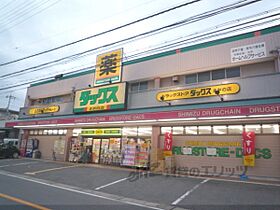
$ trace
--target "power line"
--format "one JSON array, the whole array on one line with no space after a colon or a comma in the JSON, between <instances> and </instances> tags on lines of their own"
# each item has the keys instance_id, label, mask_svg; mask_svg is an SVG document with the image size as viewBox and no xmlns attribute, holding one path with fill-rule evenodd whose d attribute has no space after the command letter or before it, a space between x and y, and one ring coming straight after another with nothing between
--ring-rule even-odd
<instances>
[{"instance_id":1,"label":"power line","mask_svg":"<svg viewBox=\"0 0 280 210\"><path fill-rule=\"evenodd\" d=\"M27 0L24 4L17 6L16 7L16 8L11 10L11 11L6 12L6 13L1 15L0 22L1 22L5 23L9 25L10 23L8 22L12 22L11 23L16 20L27 14L31 11L52 0L46 0L48 1L40 2L35 2L29 3Z\"/></svg>"},{"instance_id":2,"label":"power line","mask_svg":"<svg viewBox=\"0 0 280 210\"><path fill-rule=\"evenodd\" d=\"M64 61L64 60L79 56L103 48L111 46L136 39L137 38L145 36L146 38L149 34L153 34L159 31L163 30L167 30L168 28L173 29L182 25L193 23L225 12L242 7L261 1L262 0L255 0L247 2L241 1L221 7L217 9L211 10L207 12L202 13L172 24L167 25L156 29L126 38L118 41L101 46L85 51L78 53L65 57L52 61L45 63L32 67L31 67L11 73L5 74L6 75L1 75L0 78L5 78L10 76L14 76L16 74L21 74L24 72L31 72L38 71L38 68L41 68L45 66Z\"/></svg>"},{"instance_id":3,"label":"power line","mask_svg":"<svg viewBox=\"0 0 280 210\"><path fill-rule=\"evenodd\" d=\"M188 2L162 11L136 20L120 26L116 27L112 29L95 34L79 40L66 44L60 46L47 50L21 58L15 60L0 64L0 66L4 66L7 65L24 60L40 55L54 51L65 47L73 45L86 40L91 39L98 36L103 35L107 33L115 31L120 29L143 21L154 17L171 11L188 5L201 1L203 0L194 0L189 2ZM245 1L247 0L242 0ZM0 33L2 32L1 30Z\"/></svg>"},{"instance_id":4,"label":"power line","mask_svg":"<svg viewBox=\"0 0 280 210\"><path fill-rule=\"evenodd\" d=\"M26 21L32 17L40 13L41 13L51 7L58 3L58 2L62 0L58 0L53 3L44 8L43 8L37 12L30 16L25 18L25 19L22 20L9 27L4 29L0 31L0 33L3 33L5 31L15 27L16 26Z\"/></svg>"},{"instance_id":5,"label":"power line","mask_svg":"<svg viewBox=\"0 0 280 210\"><path fill-rule=\"evenodd\" d=\"M263 23L258 23L254 25L245 26L242 28L237 29L233 28L231 31L225 32L223 30L219 30L223 32L219 33L218 33L215 31L210 34L207 34L210 36L206 37L202 37L199 39L197 40L202 41L207 40L210 38L216 37L229 34L233 32L244 30L248 30L248 29L274 22L279 20L279 18L275 18L274 20L268 20L267 22ZM19 84L11 86L0 88L0 91L18 87L20 86L29 85L30 83L48 81L46 80L53 79L53 75L49 77L43 78L38 80L34 80L30 82L26 82ZM91 67L87 67L83 69L79 69L75 71L74 71L70 73L80 72L91 69L92 68L92 69L96 66L91 66ZM236 25L235 27L237 27L244 24L238 24L240 25ZM196 39L200 37L195 37L192 39ZM130 56L128 57L133 57L134 55ZM189 43L190 43L190 39L189 41L188 39ZM195 42L193 41L191 41L191 42ZM165 45L164 47L166 47Z\"/></svg>"}]
</instances>

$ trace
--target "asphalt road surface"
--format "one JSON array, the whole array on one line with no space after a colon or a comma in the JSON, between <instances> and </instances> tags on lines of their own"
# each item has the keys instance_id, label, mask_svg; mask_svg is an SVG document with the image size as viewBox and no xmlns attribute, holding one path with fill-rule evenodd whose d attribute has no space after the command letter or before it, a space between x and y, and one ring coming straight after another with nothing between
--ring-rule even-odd
<instances>
[{"instance_id":1,"label":"asphalt road surface","mask_svg":"<svg viewBox=\"0 0 280 210\"><path fill-rule=\"evenodd\" d=\"M76 164L62 163L32 159L0 159L0 209L38 209L42 210L55 209L112 209L116 210L121 209L195 209L257 209L261 210L266 209L280 209L280 182L275 182L263 183L250 180L245 182L237 180L223 180L208 178L178 177L159 175L119 168L113 168Z\"/></svg>"}]
</instances>

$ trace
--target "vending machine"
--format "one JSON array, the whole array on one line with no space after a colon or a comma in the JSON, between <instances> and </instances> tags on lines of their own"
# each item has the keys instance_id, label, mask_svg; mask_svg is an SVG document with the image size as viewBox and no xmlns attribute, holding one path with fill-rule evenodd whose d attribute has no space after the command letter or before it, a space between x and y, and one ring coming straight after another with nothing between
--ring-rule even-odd
<instances>
[{"instance_id":1,"label":"vending machine","mask_svg":"<svg viewBox=\"0 0 280 210\"><path fill-rule=\"evenodd\" d=\"M37 150L39 146L39 140L37 139L28 139L26 146L26 148L25 157L29 157L32 158L34 150Z\"/></svg>"}]
</instances>

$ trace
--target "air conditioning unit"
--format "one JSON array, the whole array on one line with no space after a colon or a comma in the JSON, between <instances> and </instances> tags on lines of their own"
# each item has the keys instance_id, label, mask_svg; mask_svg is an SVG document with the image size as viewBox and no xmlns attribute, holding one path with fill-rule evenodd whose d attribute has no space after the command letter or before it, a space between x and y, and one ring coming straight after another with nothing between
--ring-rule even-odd
<instances>
[{"instance_id":1,"label":"air conditioning unit","mask_svg":"<svg viewBox=\"0 0 280 210\"><path fill-rule=\"evenodd\" d=\"M172 79L173 82L179 82L179 76L173 76Z\"/></svg>"}]
</instances>

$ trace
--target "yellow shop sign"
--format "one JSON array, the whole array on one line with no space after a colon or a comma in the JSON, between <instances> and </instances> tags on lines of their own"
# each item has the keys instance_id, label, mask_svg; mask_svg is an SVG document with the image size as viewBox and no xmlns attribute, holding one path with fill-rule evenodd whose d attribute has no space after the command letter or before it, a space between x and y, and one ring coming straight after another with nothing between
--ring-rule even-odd
<instances>
[{"instance_id":1,"label":"yellow shop sign","mask_svg":"<svg viewBox=\"0 0 280 210\"><path fill-rule=\"evenodd\" d=\"M58 105L54 105L52 106L46 107L34 108L30 108L28 112L30 116L31 115L44 114L58 112L60 107Z\"/></svg>"},{"instance_id":2,"label":"yellow shop sign","mask_svg":"<svg viewBox=\"0 0 280 210\"><path fill-rule=\"evenodd\" d=\"M121 82L122 68L122 59L123 51L122 49L118 49L113 51L102 54L97 56L96 63L96 68L94 82L94 86L97 86L114 83Z\"/></svg>"},{"instance_id":3,"label":"yellow shop sign","mask_svg":"<svg viewBox=\"0 0 280 210\"><path fill-rule=\"evenodd\" d=\"M119 84L115 84L104 86L92 88L78 91L75 93L74 112L74 113L89 112L104 111L108 110L125 109L126 105L126 83L117 83Z\"/></svg>"},{"instance_id":4,"label":"yellow shop sign","mask_svg":"<svg viewBox=\"0 0 280 210\"><path fill-rule=\"evenodd\" d=\"M187 99L205 97L221 95L235 94L239 92L240 88L239 84L234 83L230 83L230 84L217 85L213 86L209 86L197 88L189 89L185 89L170 91L160 92L156 95L156 99L159 101L170 101L174 100Z\"/></svg>"}]
</instances>

